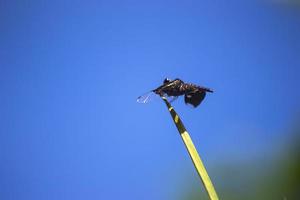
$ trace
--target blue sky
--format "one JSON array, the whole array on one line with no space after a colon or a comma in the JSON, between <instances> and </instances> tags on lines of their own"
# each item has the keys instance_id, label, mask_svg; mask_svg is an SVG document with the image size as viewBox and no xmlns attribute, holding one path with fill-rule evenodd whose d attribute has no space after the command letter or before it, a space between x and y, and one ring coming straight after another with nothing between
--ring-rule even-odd
<instances>
[{"instance_id":1,"label":"blue sky","mask_svg":"<svg viewBox=\"0 0 300 200\"><path fill-rule=\"evenodd\" d=\"M138 96L160 85L165 77L177 78L214 89L215 93L209 94L199 108L192 109L184 105L183 100L179 99L173 104L189 131L209 171L218 170L218 164L234 161L250 162L267 158L279 148L288 138L287 131L299 117L300 95L298 89L299 84L300 46L300 9L266 1L237 2L171 1L2 1L0 5L1 31L0 44L0 86L1 90L0 107L0 199L174 199L180 196L179 188L186 187L186 183L200 185L198 178L180 138L162 101L158 100L145 105L135 103ZM219 189L223 181L212 173L212 178Z\"/></svg>"}]
</instances>

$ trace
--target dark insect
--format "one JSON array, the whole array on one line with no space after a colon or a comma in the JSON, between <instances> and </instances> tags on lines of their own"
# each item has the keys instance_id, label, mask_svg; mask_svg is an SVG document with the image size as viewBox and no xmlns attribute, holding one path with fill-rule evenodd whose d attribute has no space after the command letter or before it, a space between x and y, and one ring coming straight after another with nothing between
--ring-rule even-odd
<instances>
[{"instance_id":1,"label":"dark insect","mask_svg":"<svg viewBox=\"0 0 300 200\"><path fill-rule=\"evenodd\" d=\"M166 78L161 86L151 91L145 95L138 97L137 102L142 103L147 103L150 99L153 94L160 95L158 96L165 97L171 97L171 101L172 101L178 98L178 96L184 95L184 99L186 104L190 104L196 107L202 102L206 95L206 92L213 92L211 89L189 83L185 83L181 80L179 79L171 80L167 78Z\"/></svg>"}]
</instances>

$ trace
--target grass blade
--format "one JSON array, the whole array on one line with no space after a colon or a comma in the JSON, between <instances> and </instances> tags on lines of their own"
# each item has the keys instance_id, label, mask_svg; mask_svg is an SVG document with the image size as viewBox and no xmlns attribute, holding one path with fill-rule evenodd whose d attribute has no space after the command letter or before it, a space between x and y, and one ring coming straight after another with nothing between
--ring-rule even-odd
<instances>
[{"instance_id":1,"label":"grass blade","mask_svg":"<svg viewBox=\"0 0 300 200\"><path fill-rule=\"evenodd\" d=\"M174 109L164 96L162 98L166 104L175 124L180 134L188 152L191 158L199 176L207 192L210 199L213 200L217 200L219 199L213 185L209 176L199 155L195 147L189 134L185 128L181 120L178 115Z\"/></svg>"}]
</instances>

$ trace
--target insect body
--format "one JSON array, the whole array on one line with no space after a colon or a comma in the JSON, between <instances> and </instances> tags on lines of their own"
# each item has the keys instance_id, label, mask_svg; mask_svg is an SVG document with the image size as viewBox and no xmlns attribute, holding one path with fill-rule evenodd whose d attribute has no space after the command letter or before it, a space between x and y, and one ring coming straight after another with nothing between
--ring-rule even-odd
<instances>
[{"instance_id":1,"label":"insect body","mask_svg":"<svg viewBox=\"0 0 300 200\"><path fill-rule=\"evenodd\" d=\"M160 96L174 97L172 98L175 99L179 96L185 95L184 96L185 102L186 104L190 104L196 107L202 102L206 95L206 92L213 92L211 89L189 83L185 83L181 80L179 79L171 80L167 78L166 78L161 86L151 91L147 94L139 97L137 101L141 103L147 103L150 97L151 93L154 93Z\"/></svg>"}]
</instances>

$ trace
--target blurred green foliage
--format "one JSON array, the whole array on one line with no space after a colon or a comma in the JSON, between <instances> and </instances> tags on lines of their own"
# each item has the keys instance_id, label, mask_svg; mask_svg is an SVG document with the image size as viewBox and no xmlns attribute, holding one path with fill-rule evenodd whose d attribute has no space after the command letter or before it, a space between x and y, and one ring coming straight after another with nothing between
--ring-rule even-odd
<instances>
[{"instance_id":1,"label":"blurred green foliage","mask_svg":"<svg viewBox=\"0 0 300 200\"><path fill-rule=\"evenodd\" d=\"M287 134L290 138L287 143L276 152L272 159L262 162L258 161L246 164L234 163L230 166L220 166L216 171L216 176L218 180L222 179L223 183L217 183L217 189L220 199L227 200L284 200L299 200L300 198L300 128L298 128L291 134ZM190 200L202 199L204 200L209 198L200 190L194 186L185 194L183 199Z\"/></svg>"}]
</instances>

